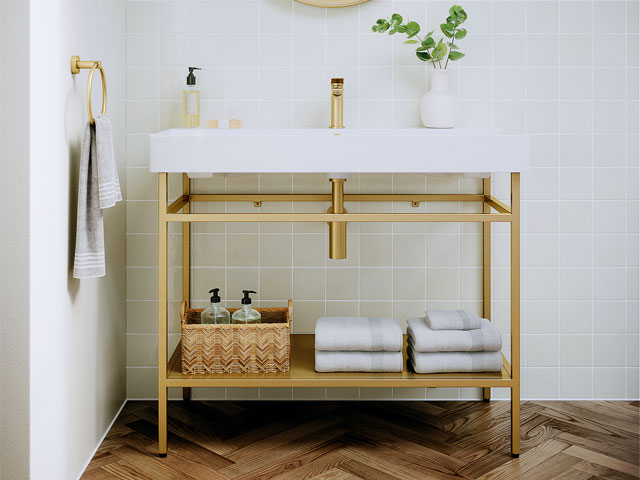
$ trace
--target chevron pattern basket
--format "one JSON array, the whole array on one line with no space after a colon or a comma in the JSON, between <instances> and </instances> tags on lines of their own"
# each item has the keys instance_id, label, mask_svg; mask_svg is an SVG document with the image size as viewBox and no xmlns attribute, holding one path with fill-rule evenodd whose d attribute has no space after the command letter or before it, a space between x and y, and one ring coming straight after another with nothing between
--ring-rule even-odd
<instances>
[{"instance_id":1,"label":"chevron pattern basket","mask_svg":"<svg viewBox=\"0 0 640 480\"><path fill-rule=\"evenodd\" d=\"M183 301L180 308L181 320L181 336L182 374L264 373L280 373L289 371L290 363L290 332L293 315L292 301L288 300L288 308L255 308L261 315L262 323L245 325L230 324L226 325L200 325L200 314L203 309L186 309ZM229 309L231 314L238 309Z\"/></svg>"}]
</instances>

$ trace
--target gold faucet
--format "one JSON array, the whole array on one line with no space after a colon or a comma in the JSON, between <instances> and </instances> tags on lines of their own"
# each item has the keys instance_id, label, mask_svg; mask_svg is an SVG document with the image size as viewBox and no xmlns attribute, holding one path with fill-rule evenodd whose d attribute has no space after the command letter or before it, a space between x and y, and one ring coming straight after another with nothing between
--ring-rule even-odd
<instances>
[{"instance_id":1,"label":"gold faucet","mask_svg":"<svg viewBox=\"0 0 640 480\"><path fill-rule=\"evenodd\" d=\"M345 128L343 117L343 104L344 82L344 78L331 78L331 119L330 128Z\"/></svg>"}]
</instances>

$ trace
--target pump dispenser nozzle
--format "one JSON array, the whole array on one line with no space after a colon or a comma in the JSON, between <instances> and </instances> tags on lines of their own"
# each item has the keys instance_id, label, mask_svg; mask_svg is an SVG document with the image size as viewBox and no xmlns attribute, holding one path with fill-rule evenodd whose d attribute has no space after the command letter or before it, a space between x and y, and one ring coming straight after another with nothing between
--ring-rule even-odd
<instances>
[{"instance_id":1,"label":"pump dispenser nozzle","mask_svg":"<svg viewBox=\"0 0 640 480\"><path fill-rule=\"evenodd\" d=\"M250 293L257 293L257 292L250 290L243 290L244 297L243 298L241 301L241 304L246 305L248 305L252 303L252 299L249 296Z\"/></svg>"},{"instance_id":2,"label":"pump dispenser nozzle","mask_svg":"<svg viewBox=\"0 0 640 480\"><path fill-rule=\"evenodd\" d=\"M193 72L195 70L201 70L201 68L195 67L188 67L189 71L189 73L187 77L187 85L195 85L196 83L196 78Z\"/></svg>"},{"instance_id":3,"label":"pump dispenser nozzle","mask_svg":"<svg viewBox=\"0 0 640 480\"><path fill-rule=\"evenodd\" d=\"M201 312L201 324L205 325L212 324L230 324L230 312L220 305L221 299L219 295L220 288L214 288L208 292L212 294L210 307Z\"/></svg>"},{"instance_id":4,"label":"pump dispenser nozzle","mask_svg":"<svg viewBox=\"0 0 640 480\"><path fill-rule=\"evenodd\" d=\"M219 288L215 288L209 291L209 293L213 294L211 297L211 303L220 303L221 301L221 299L219 295L218 294L220 289Z\"/></svg>"},{"instance_id":5,"label":"pump dispenser nozzle","mask_svg":"<svg viewBox=\"0 0 640 480\"><path fill-rule=\"evenodd\" d=\"M249 294L258 292L250 290L242 290L244 296L241 300L242 308L234 312L232 316L232 324L252 324L261 323L261 314L255 310L250 307L252 300L249 295Z\"/></svg>"}]
</instances>

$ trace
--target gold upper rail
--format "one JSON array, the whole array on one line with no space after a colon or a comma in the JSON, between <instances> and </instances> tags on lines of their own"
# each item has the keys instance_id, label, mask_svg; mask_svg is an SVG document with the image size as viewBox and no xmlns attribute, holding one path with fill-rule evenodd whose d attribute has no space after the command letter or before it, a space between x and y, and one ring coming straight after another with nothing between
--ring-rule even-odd
<instances>
[{"instance_id":1,"label":"gold upper rail","mask_svg":"<svg viewBox=\"0 0 640 480\"><path fill-rule=\"evenodd\" d=\"M106 114L107 95L106 77L102 65L100 61L81 61L79 56L72 56L70 63L71 74L79 74L81 69L90 69L87 84L87 106L89 121L92 124L96 123L92 113L91 97L92 89L93 76L96 69L100 70L102 85L102 89L103 93L101 114Z\"/></svg>"}]
</instances>

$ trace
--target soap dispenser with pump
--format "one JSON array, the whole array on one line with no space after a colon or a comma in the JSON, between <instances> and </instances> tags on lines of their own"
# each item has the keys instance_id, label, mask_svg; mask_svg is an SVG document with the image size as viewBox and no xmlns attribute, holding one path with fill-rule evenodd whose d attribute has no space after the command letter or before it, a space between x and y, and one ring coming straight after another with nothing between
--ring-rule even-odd
<instances>
[{"instance_id":1,"label":"soap dispenser with pump","mask_svg":"<svg viewBox=\"0 0 640 480\"><path fill-rule=\"evenodd\" d=\"M242 308L233 313L232 318L232 324L254 324L261 323L261 317L260 313L253 309L251 307L252 300L249 296L250 293L258 293L250 290L243 290L244 298L241 300Z\"/></svg>"},{"instance_id":2,"label":"soap dispenser with pump","mask_svg":"<svg viewBox=\"0 0 640 480\"><path fill-rule=\"evenodd\" d=\"M192 128L200 126L200 92L196 84L196 78L193 72L201 69L197 67L188 67L189 71L186 81L186 86L182 93L182 126L186 128Z\"/></svg>"},{"instance_id":3,"label":"soap dispenser with pump","mask_svg":"<svg viewBox=\"0 0 640 480\"><path fill-rule=\"evenodd\" d=\"M220 288L214 288L208 292L213 294L210 300L212 305L201 313L201 324L230 324L230 312L220 305L221 297L218 295Z\"/></svg>"}]
</instances>

